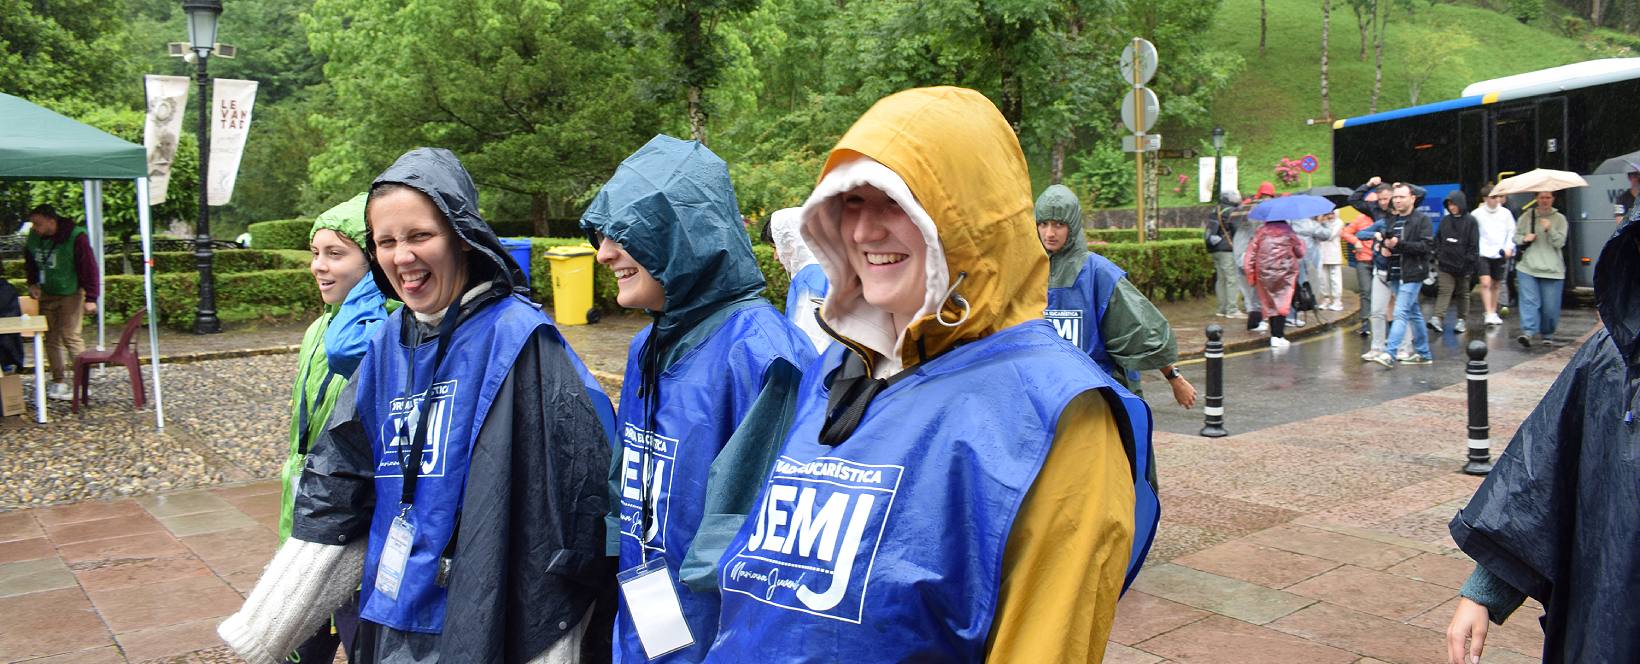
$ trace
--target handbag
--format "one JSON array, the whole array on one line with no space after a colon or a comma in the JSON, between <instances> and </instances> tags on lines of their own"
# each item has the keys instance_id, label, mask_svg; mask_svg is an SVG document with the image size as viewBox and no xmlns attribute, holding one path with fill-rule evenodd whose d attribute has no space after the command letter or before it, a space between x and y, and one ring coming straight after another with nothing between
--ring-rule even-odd
<instances>
[{"instance_id":1,"label":"handbag","mask_svg":"<svg viewBox=\"0 0 1640 664\"><path fill-rule=\"evenodd\" d=\"M1316 310L1316 300L1309 282L1299 282L1295 297L1294 309L1298 311L1311 311Z\"/></svg>"}]
</instances>

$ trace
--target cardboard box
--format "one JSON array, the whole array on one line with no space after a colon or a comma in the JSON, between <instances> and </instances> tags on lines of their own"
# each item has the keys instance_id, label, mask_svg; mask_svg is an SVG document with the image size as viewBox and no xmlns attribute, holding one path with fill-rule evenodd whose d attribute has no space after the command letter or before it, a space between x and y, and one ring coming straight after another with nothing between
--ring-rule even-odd
<instances>
[{"instance_id":1,"label":"cardboard box","mask_svg":"<svg viewBox=\"0 0 1640 664\"><path fill-rule=\"evenodd\" d=\"M23 414L25 409L24 400L24 383L22 375L6 375L0 377L0 417L7 417Z\"/></svg>"}]
</instances>

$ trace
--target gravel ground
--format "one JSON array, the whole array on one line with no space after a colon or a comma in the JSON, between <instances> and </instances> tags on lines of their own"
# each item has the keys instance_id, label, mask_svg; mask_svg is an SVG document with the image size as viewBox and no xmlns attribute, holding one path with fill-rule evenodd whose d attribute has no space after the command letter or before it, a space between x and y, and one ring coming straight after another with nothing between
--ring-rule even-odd
<instances>
[{"instance_id":1,"label":"gravel ground","mask_svg":"<svg viewBox=\"0 0 1640 664\"><path fill-rule=\"evenodd\" d=\"M282 354L163 366L167 427L162 431L154 430L152 383L145 368L150 400L142 411L134 411L126 373L109 371L92 378L91 391L94 401L78 415L71 414L67 402L48 401L49 424L37 426L30 419L6 418L0 429L0 511L32 506L135 495L277 475L287 442L289 388L296 355ZM34 411L32 391L26 398L30 414Z\"/></svg>"},{"instance_id":2,"label":"gravel ground","mask_svg":"<svg viewBox=\"0 0 1640 664\"><path fill-rule=\"evenodd\" d=\"M133 409L127 373L122 369L104 371L91 380L92 401L75 416L66 402L48 401L49 424L34 425L32 375L26 376L26 418L0 418L0 512L26 507L114 498L223 483L276 477L288 447L290 392L298 357L292 352L227 359L163 365L166 429L154 429L152 382L146 363L143 370L150 401L140 412ZM589 367L599 372L612 398L618 397L619 381L630 339L650 319L642 315L613 315L597 325L564 328L564 334ZM253 335L239 335L244 348L258 349L297 343L305 326L289 326L281 336L265 330ZM211 339L214 345L231 348L235 332ZM162 345L162 349L182 352L189 349Z\"/></svg>"}]
</instances>

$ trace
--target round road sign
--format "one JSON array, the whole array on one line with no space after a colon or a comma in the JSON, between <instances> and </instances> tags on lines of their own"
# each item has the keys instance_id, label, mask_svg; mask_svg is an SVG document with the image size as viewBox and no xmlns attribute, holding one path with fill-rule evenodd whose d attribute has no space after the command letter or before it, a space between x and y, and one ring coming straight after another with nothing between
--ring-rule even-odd
<instances>
[{"instance_id":1,"label":"round road sign","mask_svg":"<svg viewBox=\"0 0 1640 664\"><path fill-rule=\"evenodd\" d=\"M1120 71L1124 82L1134 85L1144 85L1152 79L1157 69L1158 56L1155 46L1150 42L1141 38L1134 38L1124 49L1120 57ZM1137 81L1135 75L1135 60L1138 64Z\"/></svg>"},{"instance_id":2,"label":"round road sign","mask_svg":"<svg viewBox=\"0 0 1640 664\"><path fill-rule=\"evenodd\" d=\"M1318 159L1313 155L1305 155L1300 161L1299 166L1302 171L1306 173L1312 173L1316 171L1318 167Z\"/></svg>"},{"instance_id":3,"label":"round road sign","mask_svg":"<svg viewBox=\"0 0 1640 664\"><path fill-rule=\"evenodd\" d=\"M1129 90L1124 97L1121 108L1121 116L1123 123L1129 131L1137 133L1146 133L1155 125L1157 117L1160 113L1159 101L1154 91L1147 88L1138 88L1134 90ZM1142 127L1139 122L1138 112L1142 109L1135 108L1136 100L1142 103L1143 121Z\"/></svg>"}]
</instances>

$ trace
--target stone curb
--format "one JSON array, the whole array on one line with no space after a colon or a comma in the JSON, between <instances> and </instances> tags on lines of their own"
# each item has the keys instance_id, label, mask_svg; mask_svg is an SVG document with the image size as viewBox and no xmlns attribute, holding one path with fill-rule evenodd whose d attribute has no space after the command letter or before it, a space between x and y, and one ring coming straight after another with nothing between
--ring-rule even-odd
<instances>
[{"instance_id":1,"label":"stone curb","mask_svg":"<svg viewBox=\"0 0 1640 664\"><path fill-rule=\"evenodd\" d=\"M1360 312L1359 304L1354 311L1344 312L1336 319L1318 324L1307 325L1301 328L1290 328L1286 337L1290 340L1303 339L1324 333L1344 324L1356 322ZM1224 349L1226 353L1238 352L1269 347L1268 336L1234 342L1226 344ZM1179 352L1179 361L1200 359L1205 351L1205 348ZM1239 321L1245 319L1224 319Z\"/></svg>"}]
</instances>

